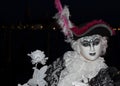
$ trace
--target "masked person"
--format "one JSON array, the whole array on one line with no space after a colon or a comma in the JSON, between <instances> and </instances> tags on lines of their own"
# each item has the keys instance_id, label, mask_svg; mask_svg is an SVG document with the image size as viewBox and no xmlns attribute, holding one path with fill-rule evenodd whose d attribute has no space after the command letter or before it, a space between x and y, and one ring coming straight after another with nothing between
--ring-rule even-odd
<instances>
[{"instance_id":1,"label":"masked person","mask_svg":"<svg viewBox=\"0 0 120 86\"><path fill-rule=\"evenodd\" d=\"M109 37L115 34L115 33L112 29L108 24L101 20L94 20L88 23L87 23L80 27L75 26L70 20L69 17L69 11L67 7L62 8L61 4L59 0L55 0L56 7L58 10L59 11L54 18L56 18L58 23L63 30L62 30L67 39L66 38L66 42L70 43L73 50L74 51L68 51L64 54L63 58L59 58L51 65L46 73L48 76L46 77L46 81L48 81L48 85L51 86L119 86L120 84L120 79L116 80L114 76L118 73L118 70L115 68L109 68L105 62L104 57L102 57L106 52L107 46L108 48L107 41L107 37Z\"/></svg>"},{"instance_id":2,"label":"masked person","mask_svg":"<svg viewBox=\"0 0 120 86\"><path fill-rule=\"evenodd\" d=\"M102 57L106 52L107 46L108 48L107 41L107 37L109 37L115 34L115 33L112 29L108 24L101 20L94 20L83 25L79 27L76 26L70 21L69 16L70 15L69 12L68 8L66 7L63 9L59 0L55 0L56 7L58 10L59 11L54 18L58 19L58 23L62 29L63 32L66 38L66 42L70 43L71 46L73 50L65 52L65 53L62 58L59 58L51 64L40 69L41 70L35 69L38 71L33 73L35 77L27 83L27 85L25 83L25 86L31 86L34 84L34 86L120 86L120 74L116 68L112 67L112 68L107 66L107 65L105 62L104 57ZM42 56L45 56L40 54L40 58ZM41 76L43 76L42 78L38 78ZM39 81L39 84L35 83Z\"/></svg>"},{"instance_id":3,"label":"masked person","mask_svg":"<svg viewBox=\"0 0 120 86\"><path fill-rule=\"evenodd\" d=\"M51 73L51 75L48 71L47 74L50 74L50 76L46 76L50 78L51 78L51 83L56 81L57 86L116 86L114 80L112 80L113 78L112 74L114 74L110 71L116 71L116 72L113 73L117 73L117 70L118 69L113 68L109 68L105 62L104 57L101 56L106 53L107 43L107 37L113 35L114 33L111 28L107 24L100 20L95 20L80 28L74 27L72 28L78 29L78 32L83 29L86 28L85 32L81 34L82 33L76 34L78 33L74 32L75 39L71 41L71 46L73 49L73 51L67 51L64 55L62 59L59 58L56 62L53 63L54 67L52 67L51 65L50 70L47 71L53 70ZM52 86L52 84L49 85ZM77 31L76 29L75 31ZM53 81L52 79L53 77Z\"/></svg>"}]
</instances>

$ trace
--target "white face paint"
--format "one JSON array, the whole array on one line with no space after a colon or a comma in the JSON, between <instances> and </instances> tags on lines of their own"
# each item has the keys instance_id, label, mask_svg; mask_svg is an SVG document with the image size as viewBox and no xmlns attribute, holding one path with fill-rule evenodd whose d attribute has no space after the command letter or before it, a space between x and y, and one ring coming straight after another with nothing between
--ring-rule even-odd
<instances>
[{"instance_id":1,"label":"white face paint","mask_svg":"<svg viewBox=\"0 0 120 86\"><path fill-rule=\"evenodd\" d=\"M80 54L86 59L91 61L95 60L100 56L102 51L102 47L100 46L102 46L101 39L102 37L99 35L91 35L93 36L88 36L80 38L79 40L80 44L79 42L80 52Z\"/></svg>"}]
</instances>

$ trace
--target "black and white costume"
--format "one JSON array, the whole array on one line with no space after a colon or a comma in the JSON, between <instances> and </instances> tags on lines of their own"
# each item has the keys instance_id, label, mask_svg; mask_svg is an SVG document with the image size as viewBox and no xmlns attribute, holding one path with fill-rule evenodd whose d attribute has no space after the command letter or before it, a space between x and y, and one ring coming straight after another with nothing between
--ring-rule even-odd
<instances>
[{"instance_id":1,"label":"black and white costume","mask_svg":"<svg viewBox=\"0 0 120 86\"><path fill-rule=\"evenodd\" d=\"M22 85L18 84L18 86L120 86L120 73L116 68L112 67L108 67L105 62L103 57L100 56L106 52L107 44L106 36L111 36L115 34L115 33L112 29L108 24L101 20L95 20L86 24L85 26L79 27L73 25L69 19L69 11L67 7L66 7L63 9L61 5L60 0L55 0L56 7L58 10L59 11L54 18L58 19L58 23L63 30L62 30L67 39L66 41L71 44L71 46L73 49L73 51L67 51L63 56L63 57L58 58L51 64L47 66L48 65L45 65L47 58L46 59L44 53L38 50L35 51L30 54L28 54L32 59L32 64L35 64L33 76L26 84ZM37 67L37 63L40 63L44 65L41 69L38 69Z\"/></svg>"}]
</instances>

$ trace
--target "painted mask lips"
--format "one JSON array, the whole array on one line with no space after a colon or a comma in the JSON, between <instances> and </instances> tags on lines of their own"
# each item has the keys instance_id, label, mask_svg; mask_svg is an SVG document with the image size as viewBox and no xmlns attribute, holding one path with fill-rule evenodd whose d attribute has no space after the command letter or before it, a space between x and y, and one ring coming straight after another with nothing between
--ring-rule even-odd
<instances>
[{"instance_id":1,"label":"painted mask lips","mask_svg":"<svg viewBox=\"0 0 120 86\"><path fill-rule=\"evenodd\" d=\"M93 56L97 53L93 52L95 53L89 53L89 55Z\"/></svg>"}]
</instances>

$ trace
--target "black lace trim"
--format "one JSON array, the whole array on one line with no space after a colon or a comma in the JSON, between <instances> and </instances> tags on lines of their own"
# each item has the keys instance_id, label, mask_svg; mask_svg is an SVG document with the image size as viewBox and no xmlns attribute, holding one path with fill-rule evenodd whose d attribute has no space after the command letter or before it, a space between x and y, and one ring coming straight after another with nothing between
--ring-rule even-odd
<instances>
[{"instance_id":1,"label":"black lace trim","mask_svg":"<svg viewBox=\"0 0 120 86\"><path fill-rule=\"evenodd\" d=\"M113 68L101 69L97 76L90 80L92 81L89 82L90 86L120 86L120 74L118 75L115 74L119 71L117 69L112 67Z\"/></svg>"},{"instance_id":2,"label":"black lace trim","mask_svg":"<svg viewBox=\"0 0 120 86\"><path fill-rule=\"evenodd\" d=\"M54 61L52 65L49 65L47 72L46 70L47 77L46 75L45 79L48 83L48 86L57 86L58 82L59 82L59 78L62 70L65 68L64 61L62 58L59 58L55 61Z\"/></svg>"}]
</instances>

